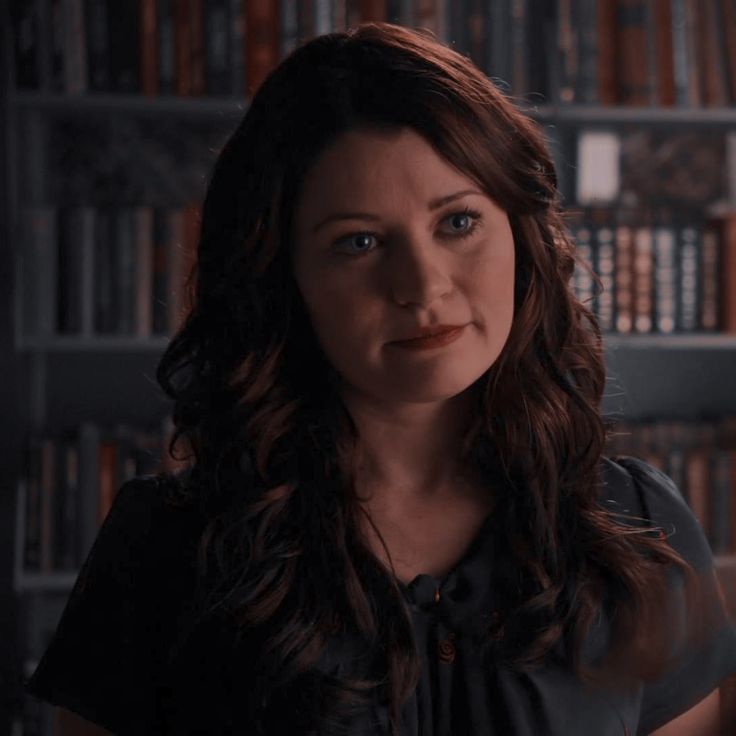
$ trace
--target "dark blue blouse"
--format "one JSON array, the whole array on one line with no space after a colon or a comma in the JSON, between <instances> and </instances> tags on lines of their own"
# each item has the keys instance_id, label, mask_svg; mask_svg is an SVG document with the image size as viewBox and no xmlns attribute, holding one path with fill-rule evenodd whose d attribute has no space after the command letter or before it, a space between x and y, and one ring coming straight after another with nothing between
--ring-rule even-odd
<instances>
[{"instance_id":1,"label":"dark blue blouse","mask_svg":"<svg viewBox=\"0 0 736 736\"><path fill-rule=\"evenodd\" d=\"M633 458L603 459L603 491L599 502L609 509L647 518L668 531L668 542L703 575L702 606L712 622L708 639L697 649L683 651L678 668L653 683L643 683L629 692L585 688L566 664L568 658L551 656L543 667L521 670L505 667L482 656L482 640L497 604L489 572L496 563L494 515L490 514L457 565L441 579L421 573L408 585L398 581L412 614L414 638L421 663L421 681L401 711L405 736L454 736L476 734L506 736L602 736L646 734L688 710L736 670L736 626L726 615L715 579L711 552L702 530L671 479L647 463ZM86 560L65 607L58 628L26 688L34 696L73 711L117 734L257 733L243 719L247 662L237 660L229 633L216 627L199 631L199 641L189 640L176 658L169 657L193 595L195 546L203 524L190 511L168 507L162 500L156 477L141 477L123 484ZM357 736L388 734L387 706L376 698L371 707L355 717L348 732ZM347 674L353 648L345 636L324 650L318 667L328 674ZM605 650L608 622L603 614L592 628L585 648L591 657Z\"/></svg>"}]
</instances>

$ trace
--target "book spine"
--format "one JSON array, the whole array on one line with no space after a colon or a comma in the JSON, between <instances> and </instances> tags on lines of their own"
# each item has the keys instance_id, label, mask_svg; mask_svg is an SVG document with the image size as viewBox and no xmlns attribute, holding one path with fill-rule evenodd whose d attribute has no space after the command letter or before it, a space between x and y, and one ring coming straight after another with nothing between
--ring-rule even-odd
<instances>
[{"instance_id":1,"label":"book spine","mask_svg":"<svg viewBox=\"0 0 736 736\"><path fill-rule=\"evenodd\" d=\"M118 449L116 441L106 432L101 438L99 445L99 464L98 509L97 527L101 527L107 516L114 500L115 494L118 488L117 483Z\"/></svg>"},{"instance_id":2,"label":"book spine","mask_svg":"<svg viewBox=\"0 0 736 736\"><path fill-rule=\"evenodd\" d=\"M81 298L82 294L83 246L80 229L80 218L77 208L60 208L58 215L58 254L59 274L57 312L58 319L57 330L59 334L80 334L82 325L82 307Z\"/></svg>"},{"instance_id":3,"label":"book spine","mask_svg":"<svg viewBox=\"0 0 736 736\"><path fill-rule=\"evenodd\" d=\"M172 5L174 32L175 64L176 94L184 97L190 95L192 86L191 49L191 21L189 11L189 0L171 0Z\"/></svg>"},{"instance_id":4,"label":"book spine","mask_svg":"<svg viewBox=\"0 0 736 736\"><path fill-rule=\"evenodd\" d=\"M703 50L703 72L704 105L712 107L728 105L729 100L726 61L726 43L721 15L717 6L718 0L711 0L702 4L702 13L700 42Z\"/></svg>"},{"instance_id":5,"label":"book spine","mask_svg":"<svg viewBox=\"0 0 736 736\"><path fill-rule=\"evenodd\" d=\"M159 95L159 64L157 43L158 33L157 23L156 0L140 0L140 86L142 94L147 97L155 97Z\"/></svg>"},{"instance_id":6,"label":"book spine","mask_svg":"<svg viewBox=\"0 0 736 736\"><path fill-rule=\"evenodd\" d=\"M108 28L108 43L110 64L111 90L116 93L129 94L139 94L141 89L140 79L141 75L141 46L140 31L141 25L139 0L127 4L121 3L117 0L107 0Z\"/></svg>"},{"instance_id":7,"label":"book spine","mask_svg":"<svg viewBox=\"0 0 736 736\"><path fill-rule=\"evenodd\" d=\"M246 71L245 18L242 0L230 0L230 63L232 92L235 97L239 99L246 97Z\"/></svg>"},{"instance_id":8,"label":"book spine","mask_svg":"<svg viewBox=\"0 0 736 736\"><path fill-rule=\"evenodd\" d=\"M56 441L49 437L43 437L40 444L41 454L41 482L40 487L41 491L40 500L41 522L40 556L41 560L40 569L41 573L50 573L54 568L53 550L55 545L54 538L54 525L56 500L57 470L56 463L57 457Z\"/></svg>"},{"instance_id":9,"label":"book spine","mask_svg":"<svg viewBox=\"0 0 736 736\"><path fill-rule=\"evenodd\" d=\"M41 82L41 78L38 59L41 41L40 36L40 18L38 2L29 2L25 0L11 0L9 9L13 43L13 59L15 83L16 89L39 89Z\"/></svg>"},{"instance_id":10,"label":"book spine","mask_svg":"<svg viewBox=\"0 0 736 736\"><path fill-rule=\"evenodd\" d=\"M675 92L675 105L680 106L686 106L691 104L690 58L692 53L687 25L686 0L671 0L673 61L673 76Z\"/></svg>"},{"instance_id":11,"label":"book spine","mask_svg":"<svg viewBox=\"0 0 736 736\"><path fill-rule=\"evenodd\" d=\"M615 236L615 294L616 332L625 334L632 332L633 327L632 280L633 256L633 234L631 226L620 224L614 228Z\"/></svg>"},{"instance_id":12,"label":"book spine","mask_svg":"<svg viewBox=\"0 0 736 736\"><path fill-rule=\"evenodd\" d=\"M691 226L679 227L679 250L680 254L679 275L679 309L678 330L684 332L692 332L698 330L698 304L699 300L698 287L699 274L698 261L698 247L699 235L697 229Z\"/></svg>"},{"instance_id":13,"label":"book spine","mask_svg":"<svg viewBox=\"0 0 736 736\"><path fill-rule=\"evenodd\" d=\"M654 46L656 50L656 75L658 94L658 104L665 106L673 106L676 100L674 70L674 55L672 31L672 6L670 0L652 0Z\"/></svg>"},{"instance_id":14,"label":"book spine","mask_svg":"<svg viewBox=\"0 0 736 736\"><path fill-rule=\"evenodd\" d=\"M634 331L638 333L650 333L652 329L653 299L653 246L652 229L647 224L634 228L633 289L633 323Z\"/></svg>"},{"instance_id":15,"label":"book spine","mask_svg":"<svg viewBox=\"0 0 736 736\"><path fill-rule=\"evenodd\" d=\"M686 54L687 74L687 99L686 104L697 107L702 105L702 91L700 73L702 66L702 60L701 33L699 29L701 22L700 0L684 0L685 18L685 38L687 50Z\"/></svg>"},{"instance_id":16,"label":"book spine","mask_svg":"<svg viewBox=\"0 0 736 736\"><path fill-rule=\"evenodd\" d=\"M701 295L700 304L700 329L707 332L715 332L718 328L718 306L719 256L720 244L717 230L712 224L706 224L702 231L701 238L701 251L700 255L701 275L699 290Z\"/></svg>"},{"instance_id":17,"label":"book spine","mask_svg":"<svg viewBox=\"0 0 736 736\"><path fill-rule=\"evenodd\" d=\"M53 51L52 10L50 0L31 0L36 8L35 12L38 22L38 32L36 49L39 80L39 89L48 92L53 91L52 67L53 61L52 57Z\"/></svg>"},{"instance_id":18,"label":"book spine","mask_svg":"<svg viewBox=\"0 0 736 736\"><path fill-rule=\"evenodd\" d=\"M61 496L63 500L59 526L59 534L60 544L58 553L59 567L64 570L73 571L81 561L79 552L77 548L78 534L78 524L79 454L76 437L65 439L62 445L62 471Z\"/></svg>"},{"instance_id":19,"label":"book spine","mask_svg":"<svg viewBox=\"0 0 736 736\"><path fill-rule=\"evenodd\" d=\"M648 55L649 43L645 0L619 0L617 16L619 41L619 58L618 71L620 86L620 103L629 106L645 106L649 104L652 95L647 64Z\"/></svg>"},{"instance_id":20,"label":"book spine","mask_svg":"<svg viewBox=\"0 0 736 736\"><path fill-rule=\"evenodd\" d=\"M711 516L710 520L712 552L716 555L725 554L732 548L731 525L732 507L733 499L731 495L731 476L733 469L731 464L732 452L727 449L716 447L712 450L711 471Z\"/></svg>"},{"instance_id":21,"label":"book spine","mask_svg":"<svg viewBox=\"0 0 736 736\"><path fill-rule=\"evenodd\" d=\"M488 16L485 3L480 0L469 0L467 4L467 23L458 22L455 10L459 4L449 2L447 10L447 32L450 38L455 41L454 48L461 53L469 55L474 64L481 70L485 70L488 52L487 47L487 42L489 30L487 26Z\"/></svg>"},{"instance_id":22,"label":"book spine","mask_svg":"<svg viewBox=\"0 0 736 736\"><path fill-rule=\"evenodd\" d=\"M709 488L710 481L709 472L708 451L706 447L697 446L689 448L686 454L686 471L688 494L688 503L694 515L699 522L706 536L710 541L711 531L710 519Z\"/></svg>"},{"instance_id":23,"label":"book spine","mask_svg":"<svg viewBox=\"0 0 736 736\"><path fill-rule=\"evenodd\" d=\"M732 212L725 215L722 219L720 225L721 262L720 267L720 328L724 333L736 334L736 212Z\"/></svg>"},{"instance_id":24,"label":"book spine","mask_svg":"<svg viewBox=\"0 0 736 736\"><path fill-rule=\"evenodd\" d=\"M26 480L25 497L25 520L23 569L34 573L40 570L41 562L41 451L40 439L32 435L28 437L26 449L25 476Z\"/></svg>"},{"instance_id":25,"label":"book spine","mask_svg":"<svg viewBox=\"0 0 736 736\"><path fill-rule=\"evenodd\" d=\"M76 95L88 92L87 81L87 64L86 37L83 0L65 0L63 5L64 11L64 57L65 89L68 94Z\"/></svg>"},{"instance_id":26,"label":"book spine","mask_svg":"<svg viewBox=\"0 0 736 736\"><path fill-rule=\"evenodd\" d=\"M167 268L167 308L168 334L173 335L178 331L183 321L183 306L184 302L183 291L185 260L184 250L186 241L185 230L185 215L183 209L174 209L169 211L169 238L167 242L166 262Z\"/></svg>"},{"instance_id":27,"label":"book spine","mask_svg":"<svg viewBox=\"0 0 736 736\"><path fill-rule=\"evenodd\" d=\"M51 4L50 11L52 20L51 25L51 91L59 93L66 92L65 61L65 32L66 27L65 20L64 0L48 0Z\"/></svg>"},{"instance_id":28,"label":"book spine","mask_svg":"<svg viewBox=\"0 0 736 736\"><path fill-rule=\"evenodd\" d=\"M99 454L100 432L99 427L95 423L88 421L83 421L78 428L79 466L79 504L77 509L79 521L79 545L80 559L86 558L93 545L99 529Z\"/></svg>"},{"instance_id":29,"label":"book spine","mask_svg":"<svg viewBox=\"0 0 736 736\"><path fill-rule=\"evenodd\" d=\"M578 50L574 30L573 7L572 0L558 0L557 48L559 61L557 67L559 71L557 95L559 102L567 104L576 102L575 96L576 80L578 72ZM505 19L499 18L499 24L496 31L505 36L507 25L500 25Z\"/></svg>"},{"instance_id":30,"label":"book spine","mask_svg":"<svg viewBox=\"0 0 736 736\"><path fill-rule=\"evenodd\" d=\"M246 52L246 90L248 99L252 99L258 89L265 78L278 63L279 41L280 32L277 0L263 0L263 2L255 3L245 2L244 6L245 28L246 38L245 42Z\"/></svg>"},{"instance_id":31,"label":"book spine","mask_svg":"<svg viewBox=\"0 0 736 736\"><path fill-rule=\"evenodd\" d=\"M123 335L132 335L134 331L135 291L136 291L135 280L136 267L135 260L135 236L132 207L120 207L115 212L115 224L116 228L115 243L115 287L117 291L117 306L116 333Z\"/></svg>"},{"instance_id":32,"label":"book spine","mask_svg":"<svg viewBox=\"0 0 736 736\"><path fill-rule=\"evenodd\" d=\"M608 224L597 227L594 236L596 247L596 270L601 280L602 289L597 298L598 302L598 319L601 330L605 332L613 331L615 324L615 306L614 301L615 279L615 247L613 230Z\"/></svg>"},{"instance_id":33,"label":"book spine","mask_svg":"<svg viewBox=\"0 0 736 736\"><path fill-rule=\"evenodd\" d=\"M87 51L88 87L90 92L107 92L111 90L109 35L107 9L107 3L96 0L86 0L85 10Z\"/></svg>"},{"instance_id":34,"label":"book spine","mask_svg":"<svg viewBox=\"0 0 736 736\"><path fill-rule=\"evenodd\" d=\"M492 80L501 92L508 93L511 89L511 55L510 38L507 30L509 26L511 13L510 0L501 0L487 5L489 33L488 56L487 68Z\"/></svg>"},{"instance_id":35,"label":"book spine","mask_svg":"<svg viewBox=\"0 0 736 736\"><path fill-rule=\"evenodd\" d=\"M299 13L297 0L280 0L279 11L281 22L280 47L279 51L281 59L287 57L299 44Z\"/></svg>"},{"instance_id":36,"label":"book spine","mask_svg":"<svg viewBox=\"0 0 736 736\"><path fill-rule=\"evenodd\" d=\"M152 290L153 312L152 316L153 326L153 333L157 335L167 335L169 330L168 311L168 304L169 298L167 281L169 240L171 239L169 210L162 208L154 208L153 215L153 267Z\"/></svg>"},{"instance_id":37,"label":"book spine","mask_svg":"<svg viewBox=\"0 0 736 736\"><path fill-rule=\"evenodd\" d=\"M676 264L676 234L672 227L665 225L660 225L654 228L653 235L654 259L656 332L663 334L673 333L676 327L676 281L677 277Z\"/></svg>"},{"instance_id":38,"label":"book spine","mask_svg":"<svg viewBox=\"0 0 736 736\"><path fill-rule=\"evenodd\" d=\"M80 334L90 339L94 333L94 306L95 284L96 242L95 238L97 213L92 206L81 206L79 210L80 267L79 281L80 285Z\"/></svg>"},{"instance_id":39,"label":"book spine","mask_svg":"<svg viewBox=\"0 0 736 736\"><path fill-rule=\"evenodd\" d=\"M205 85L206 93L213 96L227 96L232 94L230 71L228 65L231 55L229 46L230 36L228 29L228 17L230 0L219 0L207 2L204 11Z\"/></svg>"},{"instance_id":40,"label":"book spine","mask_svg":"<svg viewBox=\"0 0 736 736\"><path fill-rule=\"evenodd\" d=\"M55 208L44 206L24 207L22 239L24 247L20 250L21 270L21 279L25 287L22 291L22 329L25 336L32 337L48 337L54 334L56 314L57 228L57 214Z\"/></svg>"},{"instance_id":41,"label":"book spine","mask_svg":"<svg viewBox=\"0 0 736 736\"><path fill-rule=\"evenodd\" d=\"M619 82L616 74L618 39L618 28L616 20L617 7L616 0L598 0L597 7L597 39L598 43L597 56L597 66L598 70L597 79L598 87L597 99L600 105L616 105L619 99Z\"/></svg>"},{"instance_id":42,"label":"book spine","mask_svg":"<svg viewBox=\"0 0 736 736\"><path fill-rule=\"evenodd\" d=\"M36 207L34 211L34 219L33 224L35 245L34 250L40 257L35 261L38 265L37 278L38 291L36 292L38 337L51 337L56 334L57 320L58 288L58 272L59 268L57 243L58 237L58 211L52 207Z\"/></svg>"},{"instance_id":43,"label":"book spine","mask_svg":"<svg viewBox=\"0 0 736 736\"><path fill-rule=\"evenodd\" d=\"M729 99L730 104L736 103L736 7L731 0L720 0L719 4L721 15L721 20L723 27L726 76L728 81Z\"/></svg>"},{"instance_id":44,"label":"book spine","mask_svg":"<svg viewBox=\"0 0 736 736\"><path fill-rule=\"evenodd\" d=\"M157 54L158 84L158 95L173 96L177 91L177 80L176 76L177 60L174 19L174 15L172 6L173 0L156 0Z\"/></svg>"},{"instance_id":45,"label":"book spine","mask_svg":"<svg viewBox=\"0 0 736 736\"><path fill-rule=\"evenodd\" d=\"M332 32L334 27L333 10L331 0L314 0L314 27L316 35L323 35Z\"/></svg>"},{"instance_id":46,"label":"book spine","mask_svg":"<svg viewBox=\"0 0 736 736\"><path fill-rule=\"evenodd\" d=\"M511 23L510 27L511 47L511 77L512 91L515 96L521 97L529 92L528 69L527 16L527 0L511 0Z\"/></svg>"},{"instance_id":47,"label":"book spine","mask_svg":"<svg viewBox=\"0 0 736 736\"><path fill-rule=\"evenodd\" d=\"M314 25L313 4L314 0L303 0L298 4L297 19L297 24L299 36L299 44L305 43L314 37Z\"/></svg>"},{"instance_id":48,"label":"book spine","mask_svg":"<svg viewBox=\"0 0 736 736\"><path fill-rule=\"evenodd\" d=\"M577 6L576 16L577 20L576 41L579 51L579 69L576 84L575 96L577 101L583 104L593 104L598 102L598 20L597 16L598 4L594 2L587 2L583 0L574 0Z\"/></svg>"},{"instance_id":49,"label":"book spine","mask_svg":"<svg viewBox=\"0 0 736 736\"><path fill-rule=\"evenodd\" d=\"M139 337L148 337L152 335L153 281L153 209L149 206L134 207L135 278L134 276L135 301L134 334Z\"/></svg>"},{"instance_id":50,"label":"book spine","mask_svg":"<svg viewBox=\"0 0 736 736\"><path fill-rule=\"evenodd\" d=\"M97 210L97 216L95 225L97 246L95 268L94 319L94 330L96 334L109 334L115 331L116 293L115 275L113 270L116 250L114 240L115 233L113 216L114 212L109 208Z\"/></svg>"},{"instance_id":51,"label":"book spine","mask_svg":"<svg viewBox=\"0 0 736 736\"><path fill-rule=\"evenodd\" d=\"M357 0L356 5L358 12L358 19L354 22L364 22L373 21L382 22L386 20L386 0ZM413 0L414 15L413 22L418 23L420 18L424 11L420 9L421 2L427 4L426 0Z\"/></svg>"},{"instance_id":52,"label":"book spine","mask_svg":"<svg viewBox=\"0 0 736 736\"><path fill-rule=\"evenodd\" d=\"M592 236L590 228L587 224L581 224L574 229L574 236L576 244L576 252L577 258L574 271L574 287L578 300L594 311L593 297L594 299L593 288L594 282L591 274L593 265L593 253L591 240Z\"/></svg>"},{"instance_id":53,"label":"book spine","mask_svg":"<svg viewBox=\"0 0 736 736\"><path fill-rule=\"evenodd\" d=\"M189 0L190 40L191 95L196 96L203 96L206 91L205 82L204 13L203 0Z\"/></svg>"}]
</instances>

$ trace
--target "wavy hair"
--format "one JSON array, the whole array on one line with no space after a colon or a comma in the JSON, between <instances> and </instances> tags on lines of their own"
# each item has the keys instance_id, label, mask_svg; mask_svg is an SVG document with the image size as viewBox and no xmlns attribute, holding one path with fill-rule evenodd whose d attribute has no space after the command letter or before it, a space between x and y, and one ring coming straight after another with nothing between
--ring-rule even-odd
<instances>
[{"instance_id":1,"label":"wavy hair","mask_svg":"<svg viewBox=\"0 0 736 736\"><path fill-rule=\"evenodd\" d=\"M487 654L516 667L535 666L563 640L571 644L576 672L592 682L603 671L653 677L664 666L667 643L661 640L657 656L643 656L662 627L653 626L666 585L661 571L672 562L688 573L687 563L652 530L618 519L598 503L607 427L599 409L606 378L600 329L590 309L573 295L569 282L576 262L575 246L566 226L555 168L541 127L471 62L426 33L386 23L363 23L345 32L320 35L291 52L266 78L216 160L204 200L196 263L190 275L191 309L160 360L156 380L174 401L174 433L167 452L186 440L194 471L177 492L207 518L197 558L209 615L227 615L244 635L259 643L257 690L251 697L254 723L284 725L284 694L303 726L324 733L339 726L377 691L388 701L391 732L398 735L401 706L418 684L420 668L412 637L410 612L395 579L375 560L359 530L361 507L354 491L360 436L336 392L337 376L318 344L291 272L294 210L306 171L338 136L353 129L414 129L445 159L472 179L509 215L516 256L513 324L502 354L474 384L476 415L464 438L464 459L503 474L512 492L500 494L494 510L508 561L494 574L506 597L501 617L487 631ZM332 636L352 634L366 655L345 679L320 671L316 664ZM617 644L599 669L590 667L582 653L586 635L602 609L611 604Z\"/></svg>"}]
</instances>

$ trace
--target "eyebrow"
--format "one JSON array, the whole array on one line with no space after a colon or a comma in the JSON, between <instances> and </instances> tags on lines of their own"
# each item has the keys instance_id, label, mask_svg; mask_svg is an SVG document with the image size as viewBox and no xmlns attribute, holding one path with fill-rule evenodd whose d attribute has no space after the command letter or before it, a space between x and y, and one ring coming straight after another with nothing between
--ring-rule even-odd
<instances>
[{"instance_id":1,"label":"eyebrow","mask_svg":"<svg viewBox=\"0 0 736 736\"><path fill-rule=\"evenodd\" d=\"M312 230L313 234L325 225L333 221L349 219L355 219L378 220L379 216L371 213L357 212L337 212L329 215L317 223ZM428 207L430 211L435 210L444 205L450 202L470 194L482 195L482 193L476 190L464 190L452 194L433 199L429 202Z\"/></svg>"}]
</instances>

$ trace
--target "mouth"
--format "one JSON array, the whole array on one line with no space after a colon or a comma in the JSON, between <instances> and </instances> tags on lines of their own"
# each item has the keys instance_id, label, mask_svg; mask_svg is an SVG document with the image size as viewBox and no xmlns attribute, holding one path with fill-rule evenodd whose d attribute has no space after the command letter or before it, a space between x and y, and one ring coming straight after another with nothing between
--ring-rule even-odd
<instances>
[{"instance_id":1,"label":"mouth","mask_svg":"<svg viewBox=\"0 0 736 736\"><path fill-rule=\"evenodd\" d=\"M464 325L457 327L451 328L438 333L406 340L395 341L388 344L392 346L411 349L425 349L442 347L453 342L461 336L466 326Z\"/></svg>"}]
</instances>

